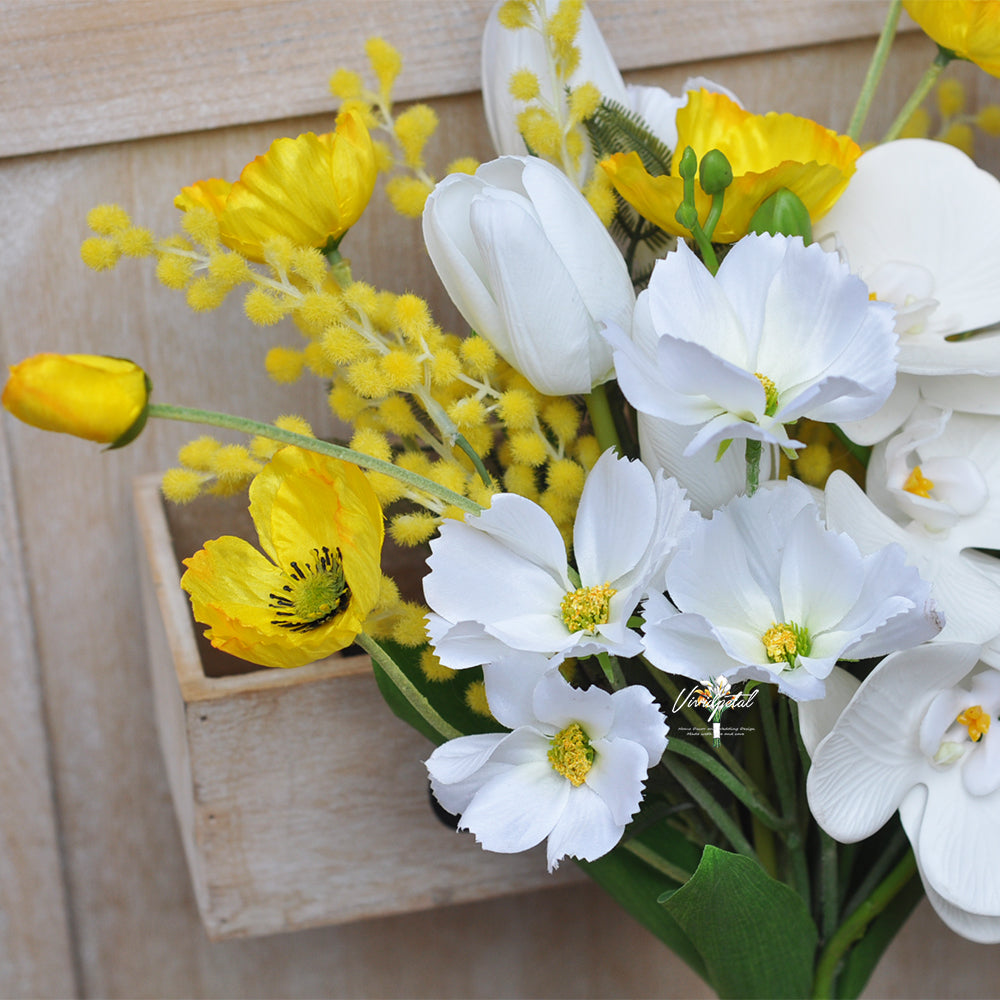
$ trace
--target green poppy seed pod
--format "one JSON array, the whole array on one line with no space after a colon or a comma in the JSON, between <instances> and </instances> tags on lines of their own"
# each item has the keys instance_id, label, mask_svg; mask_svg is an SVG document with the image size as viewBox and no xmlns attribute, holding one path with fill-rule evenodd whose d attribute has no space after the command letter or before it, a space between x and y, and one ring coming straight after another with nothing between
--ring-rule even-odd
<instances>
[{"instance_id":1,"label":"green poppy seed pod","mask_svg":"<svg viewBox=\"0 0 1000 1000\"><path fill-rule=\"evenodd\" d=\"M731 165L725 155L719 149L712 149L704 155L701 161L699 175L699 182L702 189L707 195L716 195L725 190L733 182L733 173Z\"/></svg>"},{"instance_id":2,"label":"green poppy seed pod","mask_svg":"<svg viewBox=\"0 0 1000 1000\"><path fill-rule=\"evenodd\" d=\"M765 200L751 218L748 233L794 236L801 236L807 245L812 242L812 228L808 211L800 198L787 188L781 188Z\"/></svg>"},{"instance_id":3,"label":"green poppy seed pod","mask_svg":"<svg viewBox=\"0 0 1000 1000\"><path fill-rule=\"evenodd\" d=\"M697 173L698 165L697 156L691 147L687 146L681 156L678 165L677 174L685 179L693 179Z\"/></svg>"}]
</instances>

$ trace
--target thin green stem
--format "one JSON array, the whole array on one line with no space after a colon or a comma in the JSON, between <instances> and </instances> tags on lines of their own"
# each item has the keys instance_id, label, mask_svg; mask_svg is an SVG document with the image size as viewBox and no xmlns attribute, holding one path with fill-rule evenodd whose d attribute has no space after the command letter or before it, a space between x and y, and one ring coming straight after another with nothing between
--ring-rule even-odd
<instances>
[{"instance_id":1,"label":"thin green stem","mask_svg":"<svg viewBox=\"0 0 1000 1000\"><path fill-rule=\"evenodd\" d=\"M593 386L590 393L584 397L593 430L602 452L613 447L620 455L622 451L621 444L609 402L606 383Z\"/></svg>"},{"instance_id":2,"label":"thin green stem","mask_svg":"<svg viewBox=\"0 0 1000 1000\"><path fill-rule=\"evenodd\" d=\"M663 857L651 848L637 840L626 840L621 843L622 848L641 860L651 868L682 884L690 878L691 874Z\"/></svg>"},{"instance_id":3,"label":"thin green stem","mask_svg":"<svg viewBox=\"0 0 1000 1000\"><path fill-rule=\"evenodd\" d=\"M760 469L762 449L762 441L748 438L745 445L747 496L753 496L759 487Z\"/></svg>"},{"instance_id":4,"label":"thin green stem","mask_svg":"<svg viewBox=\"0 0 1000 1000\"><path fill-rule=\"evenodd\" d=\"M891 4L850 121L847 133L853 140L858 141L864 126L874 94L880 81L895 36L902 7L902 0L892 0Z\"/></svg>"},{"instance_id":5,"label":"thin green stem","mask_svg":"<svg viewBox=\"0 0 1000 1000\"><path fill-rule=\"evenodd\" d=\"M454 739L464 735L440 716L430 703L413 684L388 653L372 638L364 633L359 633L355 641L361 646L386 674L397 689L427 724L445 740Z\"/></svg>"},{"instance_id":6,"label":"thin green stem","mask_svg":"<svg viewBox=\"0 0 1000 1000\"><path fill-rule=\"evenodd\" d=\"M617 658L609 654L604 650L596 654L603 673L613 691L620 690L626 686L626 681L621 667Z\"/></svg>"},{"instance_id":7,"label":"thin green stem","mask_svg":"<svg viewBox=\"0 0 1000 1000\"><path fill-rule=\"evenodd\" d=\"M744 751L747 767L755 783L763 788L767 784L767 769L762 735L760 729L752 729L744 738ZM754 841L762 866L766 872L774 878L778 878L778 869L776 844L773 832L755 816L751 816Z\"/></svg>"},{"instance_id":8,"label":"thin green stem","mask_svg":"<svg viewBox=\"0 0 1000 1000\"><path fill-rule=\"evenodd\" d=\"M820 886L820 932L823 940L829 940L835 929L839 911L838 843L820 828L819 833L820 853L819 864Z\"/></svg>"},{"instance_id":9,"label":"thin green stem","mask_svg":"<svg viewBox=\"0 0 1000 1000\"><path fill-rule=\"evenodd\" d=\"M917 866L912 850L908 850L906 854L871 894L838 929L821 953L816 969L812 997L816 1000L828 1000L834 996L834 983L839 966L853 943L861 938L870 924L900 892L917 872Z\"/></svg>"},{"instance_id":10,"label":"thin green stem","mask_svg":"<svg viewBox=\"0 0 1000 1000\"><path fill-rule=\"evenodd\" d=\"M479 514L484 508L474 501L450 490L433 481L387 462L345 447L246 418L207 410L164 404L149 404L149 417L200 424L238 431L243 433L265 437L283 444L291 445L346 461L367 469L391 476L411 487L435 497L468 513Z\"/></svg>"},{"instance_id":11,"label":"thin green stem","mask_svg":"<svg viewBox=\"0 0 1000 1000\"><path fill-rule=\"evenodd\" d=\"M939 47L939 51L919 82L910 97L904 105L882 140L883 143L896 139L902 131L912 115L924 100L936 82L942 71L955 57L950 51Z\"/></svg>"}]
</instances>

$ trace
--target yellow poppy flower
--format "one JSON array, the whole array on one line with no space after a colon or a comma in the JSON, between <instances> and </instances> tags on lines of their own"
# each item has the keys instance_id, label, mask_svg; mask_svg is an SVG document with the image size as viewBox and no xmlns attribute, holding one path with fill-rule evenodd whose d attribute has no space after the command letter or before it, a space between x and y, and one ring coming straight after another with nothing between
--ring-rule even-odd
<instances>
[{"instance_id":1,"label":"yellow poppy flower","mask_svg":"<svg viewBox=\"0 0 1000 1000\"><path fill-rule=\"evenodd\" d=\"M1000 0L904 0L903 6L913 19L933 41L961 58L971 61L993 76L1000 76Z\"/></svg>"},{"instance_id":2,"label":"yellow poppy flower","mask_svg":"<svg viewBox=\"0 0 1000 1000\"><path fill-rule=\"evenodd\" d=\"M734 179L726 190L723 211L713 236L715 242L732 243L747 234L750 220L763 201L779 189L788 188L800 198L814 221L828 211L846 187L861 151L855 142L807 119L788 114L751 115L724 95L703 90L690 92L686 106L677 111L677 155L690 145L699 158L713 148L721 150L731 163ZM683 178L669 175L654 177L646 172L637 153L616 154L600 163L619 194L643 216L677 237L692 235L675 220L675 212L683 200ZM712 201L696 184L695 192L699 218L705 220Z\"/></svg>"},{"instance_id":3,"label":"yellow poppy flower","mask_svg":"<svg viewBox=\"0 0 1000 1000\"><path fill-rule=\"evenodd\" d=\"M250 509L263 554L241 538L226 536L207 542L203 549L185 561L187 569L180 583L190 596L195 618L209 627L205 633L212 645L243 659L268 667L295 667L320 659L352 644L378 601L381 587L380 554L384 535L382 510L364 474L354 465L294 447L280 449L249 486Z\"/></svg>"},{"instance_id":4,"label":"yellow poppy flower","mask_svg":"<svg viewBox=\"0 0 1000 1000\"><path fill-rule=\"evenodd\" d=\"M263 261L263 245L274 236L287 237L294 245L321 249L340 238L359 218L372 195L376 176L375 151L367 129L358 114L349 110L339 117L334 132L321 135L306 133L295 138L278 138L265 153L246 166L234 184L214 177L184 188L174 201L178 209L207 208L218 219L222 243L249 259Z\"/></svg>"},{"instance_id":5,"label":"yellow poppy flower","mask_svg":"<svg viewBox=\"0 0 1000 1000\"><path fill-rule=\"evenodd\" d=\"M46 430L67 433L89 440L119 446L128 443L140 432L145 422L151 383L142 368L127 359L93 355L43 353L26 359L10 367L10 375L2 395L2 405L22 422Z\"/></svg>"}]
</instances>

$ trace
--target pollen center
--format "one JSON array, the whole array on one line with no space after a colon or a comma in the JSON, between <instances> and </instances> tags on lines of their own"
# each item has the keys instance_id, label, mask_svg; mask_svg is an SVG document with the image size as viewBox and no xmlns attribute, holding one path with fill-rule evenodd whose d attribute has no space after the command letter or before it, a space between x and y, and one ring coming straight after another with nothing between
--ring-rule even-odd
<instances>
[{"instance_id":1,"label":"pollen center","mask_svg":"<svg viewBox=\"0 0 1000 1000\"><path fill-rule=\"evenodd\" d=\"M773 416L777 410L779 401L778 391L773 381L768 377L756 371L754 376L759 380L765 391L765 416Z\"/></svg>"},{"instance_id":2,"label":"pollen center","mask_svg":"<svg viewBox=\"0 0 1000 1000\"><path fill-rule=\"evenodd\" d=\"M990 729L991 719L989 714L985 712L980 705L974 705L966 709L958 715L956 721L960 724L967 727L970 739L974 742L978 742L981 738Z\"/></svg>"},{"instance_id":3,"label":"pollen center","mask_svg":"<svg viewBox=\"0 0 1000 1000\"><path fill-rule=\"evenodd\" d=\"M565 596L560 605L563 622L571 633L582 631L592 632L597 626L608 622L610 613L610 599L618 592L607 582L599 586L581 587Z\"/></svg>"},{"instance_id":4,"label":"pollen center","mask_svg":"<svg viewBox=\"0 0 1000 1000\"><path fill-rule=\"evenodd\" d=\"M934 487L934 482L924 477L921 469L918 464L910 473L903 485L903 490L915 495L926 498L930 498L931 491Z\"/></svg>"},{"instance_id":5,"label":"pollen center","mask_svg":"<svg viewBox=\"0 0 1000 1000\"><path fill-rule=\"evenodd\" d=\"M552 738L547 756L552 768L577 787L583 783L593 764L595 753L584 730L579 723L574 722L559 732Z\"/></svg>"},{"instance_id":6,"label":"pollen center","mask_svg":"<svg viewBox=\"0 0 1000 1000\"><path fill-rule=\"evenodd\" d=\"M795 667L798 655L808 655L811 647L808 630L794 622L787 623L773 623L761 638L768 659L772 664L784 661Z\"/></svg>"},{"instance_id":7,"label":"pollen center","mask_svg":"<svg viewBox=\"0 0 1000 1000\"><path fill-rule=\"evenodd\" d=\"M271 623L295 631L306 631L317 627L338 614L347 604L350 598L350 592L345 580L339 549L334 552L325 546L321 549L313 549L313 561L290 562L291 569L280 593L269 594L276 617Z\"/></svg>"}]
</instances>

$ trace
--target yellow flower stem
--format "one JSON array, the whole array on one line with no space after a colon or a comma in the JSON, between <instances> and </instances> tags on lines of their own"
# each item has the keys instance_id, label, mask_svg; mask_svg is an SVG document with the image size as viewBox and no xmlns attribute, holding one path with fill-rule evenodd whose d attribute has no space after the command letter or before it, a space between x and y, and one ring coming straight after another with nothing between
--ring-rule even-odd
<instances>
[{"instance_id":1,"label":"yellow flower stem","mask_svg":"<svg viewBox=\"0 0 1000 1000\"><path fill-rule=\"evenodd\" d=\"M415 686L385 650L373 638L362 632L356 637L356 641L382 670L404 698L429 726L442 737L442 741L458 738L464 734L441 717L426 698Z\"/></svg>"},{"instance_id":2,"label":"yellow flower stem","mask_svg":"<svg viewBox=\"0 0 1000 1000\"><path fill-rule=\"evenodd\" d=\"M847 133L853 140L858 141L864 126L874 94L879 84L895 36L902 7L902 0L892 0L891 4L849 124Z\"/></svg>"},{"instance_id":3,"label":"yellow flower stem","mask_svg":"<svg viewBox=\"0 0 1000 1000\"><path fill-rule=\"evenodd\" d=\"M955 54L939 46L938 53L913 92L882 139L883 143L897 139L912 115L920 105L933 87L944 68L955 58Z\"/></svg>"},{"instance_id":4,"label":"yellow flower stem","mask_svg":"<svg viewBox=\"0 0 1000 1000\"><path fill-rule=\"evenodd\" d=\"M621 443L611 410L608 398L606 384L600 384L594 386L589 394L584 397L594 433L602 452L613 447L618 453L622 454Z\"/></svg>"},{"instance_id":5,"label":"yellow flower stem","mask_svg":"<svg viewBox=\"0 0 1000 1000\"><path fill-rule=\"evenodd\" d=\"M382 460L330 442L284 430L273 425L219 412L165 404L149 404L149 416L222 428L262 437L340 459L370 470L391 476L415 490L426 493L471 514L479 514L484 508L473 500L452 491L431 480Z\"/></svg>"}]
</instances>

